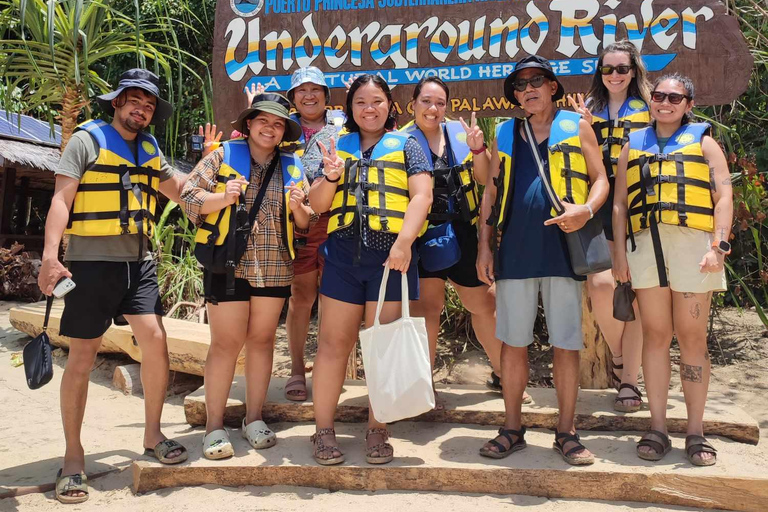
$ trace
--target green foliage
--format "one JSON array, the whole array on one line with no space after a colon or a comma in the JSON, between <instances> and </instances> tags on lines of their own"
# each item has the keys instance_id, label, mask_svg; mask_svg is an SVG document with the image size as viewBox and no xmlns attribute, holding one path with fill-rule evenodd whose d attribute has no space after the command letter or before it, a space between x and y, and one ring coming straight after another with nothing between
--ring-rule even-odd
<instances>
[{"instance_id":1,"label":"green foliage","mask_svg":"<svg viewBox=\"0 0 768 512\"><path fill-rule=\"evenodd\" d=\"M169 201L162 213L156 227L152 241L155 254L158 261L158 279L164 308L168 311L172 306L180 302L194 302L202 304L203 290L203 275L194 254L196 228L189 220L177 203Z\"/></svg>"}]
</instances>

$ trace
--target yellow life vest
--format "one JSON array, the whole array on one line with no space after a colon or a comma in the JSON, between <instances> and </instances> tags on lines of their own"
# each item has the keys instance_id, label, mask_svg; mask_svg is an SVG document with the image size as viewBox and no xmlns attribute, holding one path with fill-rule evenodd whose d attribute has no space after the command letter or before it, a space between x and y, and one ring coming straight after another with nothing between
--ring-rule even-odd
<instances>
[{"instance_id":1,"label":"yellow life vest","mask_svg":"<svg viewBox=\"0 0 768 512\"><path fill-rule=\"evenodd\" d=\"M707 123L684 124L669 140L663 151L660 151L655 130L651 127L631 134L627 170L629 232L633 234L649 227L649 217L654 217L657 222L693 228L709 232L714 231L713 205L708 164L702 153L701 138L711 130Z\"/></svg>"},{"instance_id":2,"label":"yellow life vest","mask_svg":"<svg viewBox=\"0 0 768 512\"><path fill-rule=\"evenodd\" d=\"M460 219L475 224L479 215L479 197L473 171L473 155L466 142L466 132L458 121L448 121L442 125L447 146L448 168L439 170L433 169L435 183L437 174L444 174L447 187L433 187L433 195L445 198L449 203L449 208L454 209L453 204L457 206L456 211L445 213L430 213L427 218L430 223L435 224ZM432 162L429 144L425 136L415 123L400 130L414 137L423 149L428 161Z\"/></svg>"},{"instance_id":3,"label":"yellow life vest","mask_svg":"<svg viewBox=\"0 0 768 512\"><path fill-rule=\"evenodd\" d=\"M340 138L337 147L337 153L345 162L344 171L340 178L332 203L328 228L328 234L357 222L366 223L371 230L396 234L401 231L405 214L410 200L404 150L405 144L410 136L397 132L387 132L374 147L370 160L361 161L361 153L359 133L351 133ZM360 177L363 166L367 167L366 182L360 183ZM420 234L427 230L426 220Z\"/></svg>"},{"instance_id":4,"label":"yellow life vest","mask_svg":"<svg viewBox=\"0 0 768 512\"><path fill-rule=\"evenodd\" d=\"M284 192L283 203L283 214L281 219L283 235L283 240L289 252L291 259L295 259L295 228L290 207L290 192L284 189L289 186L302 184L304 177L304 171L300 160L292 153L280 151L279 154ZM227 181L240 178L250 181L251 159L249 147L246 139L234 139L222 144L224 151L224 156L217 175L216 193L225 192ZM216 247L224 245L230 232L230 217L239 201L233 206L208 214L196 234L196 243L205 244L213 243ZM269 183L263 183L262 187L267 187Z\"/></svg>"},{"instance_id":5,"label":"yellow life vest","mask_svg":"<svg viewBox=\"0 0 768 512\"><path fill-rule=\"evenodd\" d=\"M586 162L582 154L579 127L580 115L570 111L560 110L556 114L552 123L548 140L549 166L549 178L552 190L560 201L575 204L586 204L589 191L589 179ZM521 121L512 119L497 126L496 135L497 145L500 162L500 171L498 177L494 179L494 184L497 188L496 201L487 224L496 227L495 243L497 247L506 222L513 194L514 179L513 172L515 150L529 150L526 148L518 149L514 147L515 132L521 125ZM553 217L557 216L554 206L550 212Z\"/></svg>"},{"instance_id":6,"label":"yellow life vest","mask_svg":"<svg viewBox=\"0 0 768 512\"><path fill-rule=\"evenodd\" d=\"M152 237L159 184L160 152L156 139L148 133L139 132L137 136L137 147L135 155L120 134L108 123L98 120L89 120L78 126L77 130L84 130L92 136L98 145L99 151L96 161L83 172L73 204L66 233L78 236L111 236L125 234L141 234Z\"/></svg>"},{"instance_id":7,"label":"yellow life vest","mask_svg":"<svg viewBox=\"0 0 768 512\"><path fill-rule=\"evenodd\" d=\"M608 178L614 177L619 156L623 147L628 142L630 133L646 127L650 122L650 114L648 106L641 98L628 98L619 110L617 119L611 119L608 106L600 112L593 113L592 127L595 132L598 144L602 149L604 163Z\"/></svg>"},{"instance_id":8,"label":"yellow life vest","mask_svg":"<svg viewBox=\"0 0 768 512\"><path fill-rule=\"evenodd\" d=\"M670 139L661 152L655 130L651 127L630 134L627 174L628 210L628 233L630 237L632 251L636 249L634 235L650 227L661 287L667 287L666 268L657 226L659 222L711 232L714 232L714 210L708 164L703 154L701 140L710 131L710 125L703 123L683 124Z\"/></svg>"}]
</instances>

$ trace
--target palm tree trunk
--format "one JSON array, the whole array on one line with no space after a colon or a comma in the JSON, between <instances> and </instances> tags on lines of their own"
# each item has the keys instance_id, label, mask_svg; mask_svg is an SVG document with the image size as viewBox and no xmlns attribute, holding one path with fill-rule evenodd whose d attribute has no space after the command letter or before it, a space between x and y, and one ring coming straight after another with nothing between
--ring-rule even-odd
<instances>
[{"instance_id":1,"label":"palm tree trunk","mask_svg":"<svg viewBox=\"0 0 768 512\"><path fill-rule=\"evenodd\" d=\"M88 105L88 100L85 94L83 85L70 84L64 86L64 91L62 105L57 118L61 126L61 144L60 149L63 152L78 124L78 118L83 108Z\"/></svg>"}]
</instances>

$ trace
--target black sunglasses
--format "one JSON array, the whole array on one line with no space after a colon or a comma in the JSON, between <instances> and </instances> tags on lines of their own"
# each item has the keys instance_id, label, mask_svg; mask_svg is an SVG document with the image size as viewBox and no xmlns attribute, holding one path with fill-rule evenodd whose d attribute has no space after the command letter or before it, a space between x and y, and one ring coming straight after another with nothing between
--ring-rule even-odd
<instances>
[{"instance_id":1,"label":"black sunglasses","mask_svg":"<svg viewBox=\"0 0 768 512\"><path fill-rule=\"evenodd\" d=\"M604 65L597 68L602 75L607 76L613 74L614 71L621 75L625 75L629 73L632 69L632 65L620 65L616 66L610 65Z\"/></svg>"},{"instance_id":2,"label":"black sunglasses","mask_svg":"<svg viewBox=\"0 0 768 512\"><path fill-rule=\"evenodd\" d=\"M681 103L685 99L691 100L691 96L677 93L667 93L654 91L651 95L651 100L657 103L661 103L668 99L670 104L677 105Z\"/></svg>"},{"instance_id":3,"label":"black sunglasses","mask_svg":"<svg viewBox=\"0 0 768 512\"><path fill-rule=\"evenodd\" d=\"M532 85L535 88L540 88L544 83L545 79L549 78L544 75L537 75L529 79L519 79L514 81L513 84L514 88L519 92L522 92L526 90L528 84Z\"/></svg>"},{"instance_id":4,"label":"black sunglasses","mask_svg":"<svg viewBox=\"0 0 768 512\"><path fill-rule=\"evenodd\" d=\"M252 105L258 102L262 102L264 101L277 103L287 109L290 109L291 106L289 101L282 96L277 94L271 93L263 93L253 98Z\"/></svg>"}]
</instances>

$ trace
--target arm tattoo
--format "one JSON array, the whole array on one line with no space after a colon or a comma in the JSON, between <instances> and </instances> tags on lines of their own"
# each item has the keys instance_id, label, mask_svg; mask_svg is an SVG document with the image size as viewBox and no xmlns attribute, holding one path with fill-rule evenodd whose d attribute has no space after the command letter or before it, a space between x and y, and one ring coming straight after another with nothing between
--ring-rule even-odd
<instances>
[{"instance_id":1,"label":"arm tattoo","mask_svg":"<svg viewBox=\"0 0 768 512\"><path fill-rule=\"evenodd\" d=\"M710 183L712 191L712 192L716 192L717 190L717 185L715 179L715 168L710 166L709 171Z\"/></svg>"},{"instance_id":2,"label":"arm tattoo","mask_svg":"<svg viewBox=\"0 0 768 512\"><path fill-rule=\"evenodd\" d=\"M682 381L687 381L697 383L703 382L703 366L694 366L681 363L680 366L680 373Z\"/></svg>"},{"instance_id":3,"label":"arm tattoo","mask_svg":"<svg viewBox=\"0 0 768 512\"><path fill-rule=\"evenodd\" d=\"M730 177L722 181L722 185L729 186L733 185Z\"/></svg>"}]
</instances>

